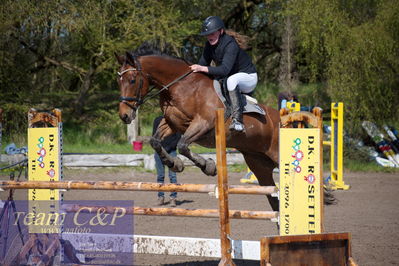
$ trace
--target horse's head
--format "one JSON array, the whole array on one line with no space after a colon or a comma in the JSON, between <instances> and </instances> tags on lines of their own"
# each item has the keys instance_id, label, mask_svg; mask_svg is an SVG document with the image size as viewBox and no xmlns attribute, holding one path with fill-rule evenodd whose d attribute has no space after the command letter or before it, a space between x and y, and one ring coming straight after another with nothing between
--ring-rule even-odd
<instances>
[{"instance_id":1,"label":"horse's head","mask_svg":"<svg viewBox=\"0 0 399 266\"><path fill-rule=\"evenodd\" d=\"M118 75L118 83L120 90L119 117L127 124L131 123L131 121L135 119L137 110L139 106L143 103L144 98L148 92L149 84L149 80L147 74L143 72L140 62L136 56L134 56L127 51L125 56L120 56L116 55L116 57L121 66Z\"/></svg>"}]
</instances>

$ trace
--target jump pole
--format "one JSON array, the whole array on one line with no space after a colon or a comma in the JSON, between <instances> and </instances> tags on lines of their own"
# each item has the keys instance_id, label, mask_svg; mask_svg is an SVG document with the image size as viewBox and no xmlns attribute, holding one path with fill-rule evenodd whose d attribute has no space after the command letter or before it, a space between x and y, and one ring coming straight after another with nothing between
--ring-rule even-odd
<instances>
[{"instance_id":1,"label":"jump pole","mask_svg":"<svg viewBox=\"0 0 399 266\"><path fill-rule=\"evenodd\" d=\"M0 189L51 189L74 190L103 190L126 191L152 191L175 192L183 192L200 193L217 194L218 188L216 184L166 184L151 182L130 182L108 181L59 181L55 182L49 181L0 181ZM277 193L277 188L273 186L255 186L233 185L229 185L227 189L229 194L241 194L264 195L271 195Z\"/></svg>"},{"instance_id":2,"label":"jump pole","mask_svg":"<svg viewBox=\"0 0 399 266\"><path fill-rule=\"evenodd\" d=\"M124 207L124 214L137 215L162 216L198 217L205 218L219 218L219 211L216 209L194 209L172 208L154 208L132 207L128 208ZM236 210L228 210L227 216L230 218L239 219L253 219L270 220L278 218L278 212L268 211L258 211ZM121 207L105 206L91 206L75 204L62 204L62 210L66 212L78 213L95 213L100 210L104 213L111 214L116 214Z\"/></svg>"}]
</instances>

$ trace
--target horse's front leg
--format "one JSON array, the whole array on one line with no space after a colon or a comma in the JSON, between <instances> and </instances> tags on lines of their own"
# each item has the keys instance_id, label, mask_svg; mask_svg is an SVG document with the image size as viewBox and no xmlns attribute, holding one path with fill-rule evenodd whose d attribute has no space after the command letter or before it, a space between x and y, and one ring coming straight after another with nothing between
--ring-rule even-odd
<instances>
[{"instance_id":1,"label":"horse's front leg","mask_svg":"<svg viewBox=\"0 0 399 266\"><path fill-rule=\"evenodd\" d=\"M178 143L177 146L179 153L185 156L189 159L207 175L211 176L215 176L217 173L216 166L215 162L211 159L206 159L198 154L194 153L189 149L189 145L194 142L201 137L208 133L212 129L207 121L203 120L196 121L194 120L190 125Z\"/></svg>"},{"instance_id":2,"label":"horse's front leg","mask_svg":"<svg viewBox=\"0 0 399 266\"><path fill-rule=\"evenodd\" d=\"M184 164L180 158L170 156L166 150L162 147L161 143L162 139L172 134L173 134L173 132L166 122L165 119L162 119L155 133L151 138L150 140L150 144L155 151L159 156L163 164L170 168L172 171L177 172L182 172L184 169Z\"/></svg>"}]
</instances>

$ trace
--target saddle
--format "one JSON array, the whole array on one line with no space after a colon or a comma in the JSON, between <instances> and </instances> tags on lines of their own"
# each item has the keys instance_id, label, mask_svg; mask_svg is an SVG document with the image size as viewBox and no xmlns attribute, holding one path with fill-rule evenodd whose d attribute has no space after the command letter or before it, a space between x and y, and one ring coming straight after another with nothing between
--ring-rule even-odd
<instances>
[{"instance_id":1,"label":"saddle","mask_svg":"<svg viewBox=\"0 0 399 266\"><path fill-rule=\"evenodd\" d=\"M225 82L219 82L218 80L214 80L213 84L214 86L215 91L219 98L222 102L225 108L225 118L230 117L230 116L232 112L231 106L230 99L228 95L227 87ZM262 115L266 114L264 110L258 104L257 100L249 95L241 93L242 101L243 105L242 107L243 113L257 113Z\"/></svg>"}]
</instances>

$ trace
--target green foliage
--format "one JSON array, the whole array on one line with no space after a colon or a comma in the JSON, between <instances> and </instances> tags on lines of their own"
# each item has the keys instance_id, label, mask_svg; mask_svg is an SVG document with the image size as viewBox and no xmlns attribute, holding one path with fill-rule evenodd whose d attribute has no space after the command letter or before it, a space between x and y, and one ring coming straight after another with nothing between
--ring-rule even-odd
<instances>
[{"instance_id":1,"label":"green foliage","mask_svg":"<svg viewBox=\"0 0 399 266\"><path fill-rule=\"evenodd\" d=\"M248 166L245 164L232 164L234 165L230 165L227 167L227 171L230 173L231 172L240 173L238 172L243 172L247 171Z\"/></svg>"},{"instance_id":2,"label":"green foliage","mask_svg":"<svg viewBox=\"0 0 399 266\"><path fill-rule=\"evenodd\" d=\"M25 1L6 1L2 5L0 35L1 56L0 75L0 105L4 107L8 103L22 104L39 109L49 110L55 106L63 110L65 120L74 123L85 123L99 116L103 116L102 110L110 110L109 115L117 108L118 89L115 81L117 65L114 54L134 49L147 40L156 40L162 45L168 45L178 53L183 44L183 39L197 31L200 25L198 21L185 18L184 13L173 4L163 1L132 1L128 0L116 1Z\"/></svg>"},{"instance_id":3,"label":"green foliage","mask_svg":"<svg viewBox=\"0 0 399 266\"><path fill-rule=\"evenodd\" d=\"M2 119L3 117L2 126L2 139L3 143L14 142L18 146L22 146L26 145L28 123L28 119L27 114L30 108L26 105L18 105L10 103L7 103L2 106L3 110Z\"/></svg>"},{"instance_id":4,"label":"green foliage","mask_svg":"<svg viewBox=\"0 0 399 266\"><path fill-rule=\"evenodd\" d=\"M276 107L276 94L283 89L275 85L279 79L280 68L288 56L294 58L293 70L301 83L295 89L302 103L308 105L329 106L330 101L344 101L346 128L355 132L361 130L359 122L366 119L376 122L394 122L398 120L399 52L399 15L397 0L245 0L214 0L210 1L190 0L165 1L147 0L126 0L114 1L102 0L72 1L58 0L54 1L4 0L0 12L0 106L6 111L4 125L6 138L26 131L26 112L32 107L41 110L50 110L55 107L62 109L65 125L92 138L105 134L102 138L115 144L122 143L125 136L125 126L119 122L117 111L119 92L115 81L118 65L113 54L136 49L143 41L154 41L160 44L160 48L169 47L174 54L196 62L201 52L205 39L197 35L203 19L210 15L220 15L228 28L249 36L251 49L247 51L252 57L256 65L260 80L256 95L260 102ZM155 99L146 103L139 111L141 135L151 135L152 121L161 112ZM290 51L285 46L290 37ZM101 130L100 124L107 125ZM288 19L292 26L287 26Z\"/></svg>"},{"instance_id":5,"label":"green foliage","mask_svg":"<svg viewBox=\"0 0 399 266\"><path fill-rule=\"evenodd\" d=\"M399 117L399 110L397 107L399 103L398 93L399 81L399 63L397 59L399 56L399 42L396 25L399 26L399 7L396 1L392 1L387 0L381 2L376 11L376 17L368 22L352 28L346 33L342 35L334 50L329 71L329 91L333 100L339 100L348 103L347 106L346 118L355 126L348 128L355 132L359 132L359 125L362 120L370 120L379 123L383 123L397 121Z\"/></svg>"},{"instance_id":6,"label":"green foliage","mask_svg":"<svg viewBox=\"0 0 399 266\"><path fill-rule=\"evenodd\" d=\"M128 146L126 132L126 127L118 117L117 112L98 111L98 117L88 121L84 124L75 124L70 122L63 125L63 135L65 152L83 152L85 146L87 150L86 152L95 152L92 150L97 150L97 152L101 150L106 151L111 153L119 148L126 150L124 146ZM117 149L111 147L113 146L118 146ZM108 146L108 149L104 148Z\"/></svg>"},{"instance_id":7,"label":"green foliage","mask_svg":"<svg viewBox=\"0 0 399 266\"><path fill-rule=\"evenodd\" d=\"M329 47L330 39L337 35L342 29L342 25L345 25L345 15L337 9L336 1L320 0L295 0L289 2L287 13L297 19L297 36L300 48L297 55L297 60L299 64L300 75L301 81L310 82L324 81L327 68L331 55Z\"/></svg>"},{"instance_id":8,"label":"green foliage","mask_svg":"<svg viewBox=\"0 0 399 266\"><path fill-rule=\"evenodd\" d=\"M325 83L311 83L307 84L300 84L297 89L296 92L300 101L302 106L317 106L322 108L326 110L331 108L330 107L331 103L331 99L327 92Z\"/></svg>"},{"instance_id":9,"label":"green foliage","mask_svg":"<svg viewBox=\"0 0 399 266\"><path fill-rule=\"evenodd\" d=\"M349 133L357 133L361 132L360 121L365 120L371 120L380 123L384 123L397 120L399 113L398 108L399 100L397 90L399 83L399 64L397 59L399 55L398 22L399 6L395 0L365 1L315 0L309 1L298 0L290 2L289 14L293 15L297 18L299 51L297 59L300 65L300 76L302 81L321 81L326 83L325 89L332 101L343 101L346 105L345 119Z\"/></svg>"},{"instance_id":10,"label":"green foliage","mask_svg":"<svg viewBox=\"0 0 399 266\"><path fill-rule=\"evenodd\" d=\"M257 85L257 87L255 91L255 97L258 101L258 102L272 107L277 108L278 105L276 96L281 88L277 85L274 83L262 83Z\"/></svg>"}]
</instances>

